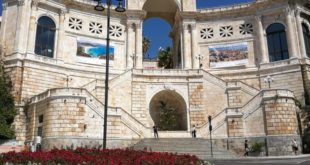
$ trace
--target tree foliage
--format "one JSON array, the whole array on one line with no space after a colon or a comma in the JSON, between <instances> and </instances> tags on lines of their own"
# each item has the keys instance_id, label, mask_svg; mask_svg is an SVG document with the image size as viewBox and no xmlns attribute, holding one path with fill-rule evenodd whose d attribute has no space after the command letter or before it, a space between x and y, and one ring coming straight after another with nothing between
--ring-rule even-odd
<instances>
[{"instance_id":1,"label":"tree foliage","mask_svg":"<svg viewBox=\"0 0 310 165\"><path fill-rule=\"evenodd\" d=\"M150 39L144 36L143 39L143 44L142 42L143 48L143 55L145 58L147 51L148 53L149 47L150 49L151 41L149 40Z\"/></svg>"},{"instance_id":2,"label":"tree foliage","mask_svg":"<svg viewBox=\"0 0 310 165\"><path fill-rule=\"evenodd\" d=\"M158 66L160 67L164 67L165 69L169 69L173 68L173 62L172 51L170 47L167 47L164 49L161 48L159 51L158 56Z\"/></svg>"},{"instance_id":3,"label":"tree foliage","mask_svg":"<svg viewBox=\"0 0 310 165\"><path fill-rule=\"evenodd\" d=\"M4 70L4 66L0 64L0 139L7 139L14 138L14 131L12 130L11 125L13 123L16 112L14 103L14 99L11 93L10 92L12 88L12 84L8 75L5 74Z\"/></svg>"},{"instance_id":4,"label":"tree foliage","mask_svg":"<svg viewBox=\"0 0 310 165\"><path fill-rule=\"evenodd\" d=\"M177 118L176 113L177 115L177 111L176 109L169 106L165 102L161 101L160 102L159 112L160 124L160 129L165 130L175 130L177 127Z\"/></svg>"}]
</instances>

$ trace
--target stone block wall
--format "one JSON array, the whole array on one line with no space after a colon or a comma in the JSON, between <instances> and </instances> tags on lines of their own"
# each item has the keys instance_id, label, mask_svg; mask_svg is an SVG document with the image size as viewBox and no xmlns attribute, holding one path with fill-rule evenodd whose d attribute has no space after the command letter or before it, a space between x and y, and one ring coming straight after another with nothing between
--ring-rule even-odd
<instances>
[{"instance_id":1,"label":"stone block wall","mask_svg":"<svg viewBox=\"0 0 310 165\"><path fill-rule=\"evenodd\" d=\"M203 84L204 83L190 83L189 86L189 102L191 127L193 125L200 125L206 122L207 120L207 114L204 107L205 107L203 103L204 103L204 94L205 90Z\"/></svg>"},{"instance_id":2,"label":"stone block wall","mask_svg":"<svg viewBox=\"0 0 310 165\"><path fill-rule=\"evenodd\" d=\"M244 135L243 120L240 116L239 118L237 117L229 117L228 119L227 117L228 132L228 136L231 137L243 137Z\"/></svg>"},{"instance_id":3,"label":"stone block wall","mask_svg":"<svg viewBox=\"0 0 310 165\"><path fill-rule=\"evenodd\" d=\"M145 111L148 109L149 109L146 104L146 84L141 82L133 82L132 87L132 108L131 107L132 111L131 114L137 119L141 122L146 125L149 125L147 118L147 114L150 113Z\"/></svg>"},{"instance_id":4,"label":"stone block wall","mask_svg":"<svg viewBox=\"0 0 310 165\"><path fill-rule=\"evenodd\" d=\"M231 107L242 107L244 104L242 98L243 97L242 92L240 88L229 88L228 90L227 88L228 106Z\"/></svg>"},{"instance_id":5,"label":"stone block wall","mask_svg":"<svg viewBox=\"0 0 310 165\"><path fill-rule=\"evenodd\" d=\"M264 106L265 108L266 122L266 130L268 135L279 135L292 134L296 134L298 131L298 127L296 114L296 110L297 108L295 104L294 100L293 100L289 98L277 98L266 101Z\"/></svg>"}]
</instances>

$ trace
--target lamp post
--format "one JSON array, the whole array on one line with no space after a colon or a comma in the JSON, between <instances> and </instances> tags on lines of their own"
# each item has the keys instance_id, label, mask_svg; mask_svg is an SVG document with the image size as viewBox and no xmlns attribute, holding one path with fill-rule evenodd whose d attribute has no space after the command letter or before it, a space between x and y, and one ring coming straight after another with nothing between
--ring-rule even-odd
<instances>
[{"instance_id":1,"label":"lamp post","mask_svg":"<svg viewBox=\"0 0 310 165\"><path fill-rule=\"evenodd\" d=\"M213 157L213 153L212 140L212 123L211 125L212 116L208 116L209 128L210 137L211 149L211 157Z\"/></svg>"},{"instance_id":2,"label":"lamp post","mask_svg":"<svg viewBox=\"0 0 310 165\"><path fill-rule=\"evenodd\" d=\"M109 65L110 47L110 11L112 3L112 0L108 0L106 1L107 5L107 29L106 48L106 66L105 85L105 91L104 110L104 116L103 135L103 149L106 149L107 131L107 120L108 102L108 92L109 86L108 88L109 82ZM105 9L105 8L102 3L102 0L93 0L97 2L97 5L93 8L97 11L104 11ZM126 9L124 8L122 4L122 0L116 0L118 1L118 5L115 9L116 12L125 12Z\"/></svg>"},{"instance_id":3,"label":"lamp post","mask_svg":"<svg viewBox=\"0 0 310 165\"><path fill-rule=\"evenodd\" d=\"M199 56L198 54L195 58L199 60L199 69L201 69L202 65L201 60L205 59L204 58L204 56L199 54Z\"/></svg>"},{"instance_id":4,"label":"lamp post","mask_svg":"<svg viewBox=\"0 0 310 165\"><path fill-rule=\"evenodd\" d=\"M265 83L268 83L269 90L271 88L271 84L273 81L273 79L269 74L264 80Z\"/></svg>"}]
</instances>

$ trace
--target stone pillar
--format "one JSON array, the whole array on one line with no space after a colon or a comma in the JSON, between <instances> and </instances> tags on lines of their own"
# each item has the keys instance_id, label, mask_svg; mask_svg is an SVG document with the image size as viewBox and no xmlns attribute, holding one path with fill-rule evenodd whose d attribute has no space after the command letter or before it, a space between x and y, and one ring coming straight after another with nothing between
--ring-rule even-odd
<instances>
[{"instance_id":1,"label":"stone pillar","mask_svg":"<svg viewBox=\"0 0 310 165\"><path fill-rule=\"evenodd\" d=\"M36 28L36 21L37 19L34 13L37 9L38 2L36 1L32 1L31 8L30 20L29 27L28 38L27 49L27 53L35 54L34 53L35 46Z\"/></svg>"},{"instance_id":2,"label":"stone pillar","mask_svg":"<svg viewBox=\"0 0 310 165\"><path fill-rule=\"evenodd\" d=\"M262 22L262 16L255 16L255 18L258 30L257 31L257 36L259 40L259 51L261 54L261 63L267 63L269 60L268 54L266 50L266 45L267 45L266 43L265 34Z\"/></svg>"},{"instance_id":3,"label":"stone pillar","mask_svg":"<svg viewBox=\"0 0 310 165\"><path fill-rule=\"evenodd\" d=\"M188 24L184 24L183 27L182 31L183 35L182 41L183 45L182 43L183 49L183 53L182 53L183 55L184 69L191 69L192 65L191 50L191 37L189 32L190 28L189 30L189 26Z\"/></svg>"},{"instance_id":4,"label":"stone pillar","mask_svg":"<svg viewBox=\"0 0 310 165\"><path fill-rule=\"evenodd\" d=\"M142 23L140 20L138 23L137 21L135 28L136 26L135 33L135 56L136 54L135 59L135 67L138 69L142 69L143 67L143 48L142 44L143 40L142 27Z\"/></svg>"},{"instance_id":5,"label":"stone pillar","mask_svg":"<svg viewBox=\"0 0 310 165\"><path fill-rule=\"evenodd\" d=\"M59 17L59 25L58 36L58 40L57 49L56 58L60 60L63 60L64 56L63 52L64 46L64 40L65 36L64 38L65 33L64 29L65 23L64 24L65 18L65 12L64 10L60 10Z\"/></svg>"},{"instance_id":6,"label":"stone pillar","mask_svg":"<svg viewBox=\"0 0 310 165\"><path fill-rule=\"evenodd\" d=\"M134 65L133 61L135 54L135 44L136 43L132 42L132 40L135 36L134 34L134 30L135 24L132 23L134 22L127 22L127 40L126 38L127 44L127 60L126 65L127 69L129 69L133 68L133 63Z\"/></svg>"},{"instance_id":7,"label":"stone pillar","mask_svg":"<svg viewBox=\"0 0 310 165\"><path fill-rule=\"evenodd\" d=\"M286 32L287 36L288 46L290 58L298 58L298 53L296 45L297 45L296 36L294 33L294 29L292 17L292 10L289 8L287 8L286 11L286 20L287 28Z\"/></svg>"},{"instance_id":8,"label":"stone pillar","mask_svg":"<svg viewBox=\"0 0 310 165\"><path fill-rule=\"evenodd\" d=\"M300 15L300 12L302 11L298 10L295 12L297 27L298 34L300 49L300 54L301 52L300 56L303 58L307 58L307 55L305 45L303 31L302 27L302 23Z\"/></svg>"},{"instance_id":9,"label":"stone pillar","mask_svg":"<svg viewBox=\"0 0 310 165\"><path fill-rule=\"evenodd\" d=\"M27 5L25 5L25 0L18 0L17 5L18 9L17 18L16 23L17 21L16 28L15 41L13 50L14 52L25 53L26 51L26 34L28 30L24 25L27 25L27 19L25 19L29 13L25 11L27 7Z\"/></svg>"},{"instance_id":10,"label":"stone pillar","mask_svg":"<svg viewBox=\"0 0 310 165\"><path fill-rule=\"evenodd\" d=\"M2 6L3 9L2 14L2 19L1 30L1 34L0 32L1 39L0 43L1 47L0 50L1 48L0 57L0 63L2 59L3 60L6 53L5 37L6 31L7 15L7 5L8 5L7 3L3 3Z\"/></svg>"},{"instance_id":11,"label":"stone pillar","mask_svg":"<svg viewBox=\"0 0 310 165\"><path fill-rule=\"evenodd\" d=\"M195 69L199 69L200 61L198 55L198 48L197 33L196 25L194 24L192 24L191 27L191 52L193 64L193 68Z\"/></svg>"}]
</instances>

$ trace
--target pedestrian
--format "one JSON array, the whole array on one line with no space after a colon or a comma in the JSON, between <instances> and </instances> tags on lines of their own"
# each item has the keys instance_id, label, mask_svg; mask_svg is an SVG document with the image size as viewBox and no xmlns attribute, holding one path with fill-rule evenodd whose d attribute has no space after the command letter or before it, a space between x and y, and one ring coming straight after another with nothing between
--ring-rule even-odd
<instances>
[{"instance_id":1,"label":"pedestrian","mask_svg":"<svg viewBox=\"0 0 310 165\"><path fill-rule=\"evenodd\" d=\"M249 150L250 150L248 145L248 141L246 138L244 144L245 151L244 156L248 156L249 154Z\"/></svg>"},{"instance_id":2,"label":"pedestrian","mask_svg":"<svg viewBox=\"0 0 310 165\"><path fill-rule=\"evenodd\" d=\"M292 139L292 143L291 146L292 144L292 149L295 155L297 155L298 147L296 139Z\"/></svg>"},{"instance_id":3,"label":"pedestrian","mask_svg":"<svg viewBox=\"0 0 310 165\"><path fill-rule=\"evenodd\" d=\"M194 124L191 131L192 137L192 138L196 138L196 128Z\"/></svg>"},{"instance_id":4,"label":"pedestrian","mask_svg":"<svg viewBox=\"0 0 310 165\"><path fill-rule=\"evenodd\" d=\"M158 128L155 124L153 127L154 137L157 138L158 138Z\"/></svg>"}]
</instances>

